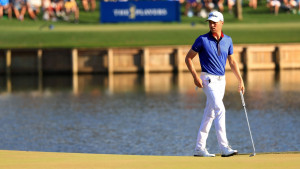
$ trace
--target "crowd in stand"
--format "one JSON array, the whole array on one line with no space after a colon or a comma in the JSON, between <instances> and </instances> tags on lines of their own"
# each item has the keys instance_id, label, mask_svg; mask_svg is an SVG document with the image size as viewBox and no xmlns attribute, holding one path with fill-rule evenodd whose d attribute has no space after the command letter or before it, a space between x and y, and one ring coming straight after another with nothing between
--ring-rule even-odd
<instances>
[{"instance_id":1,"label":"crowd in stand","mask_svg":"<svg viewBox=\"0 0 300 169\"><path fill-rule=\"evenodd\" d=\"M43 20L57 21L59 19L67 21L71 20L78 23L79 15L79 9L78 4L82 5L82 6L85 11L94 11L96 7L96 0L0 0L0 19L3 15L7 15L9 19L14 17L22 22L24 20L24 16L27 12L31 19L36 20L38 15L41 13ZM228 12L232 13L234 5L235 5L237 0L179 0L180 3L185 6L185 10L184 15L191 17L195 15L201 17L206 18L208 13L214 10L217 10L224 13L224 4L228 6ZM277 15L280 8L295 14L298 13L300 16L300 0L266 0L268 8ZM249 6L255 10L257 7L257 0L249 0ZM126 0L118 0L121 1L128 1Z\"/></svg>"},{"instance_id":2,"label":"crowd in stand","mask_svg":"<svg viewBox=\"0 0 300 169\"><path fill-rule=\"evenodd\" d=\"M0 19L4 14L11 18L15 17L17 20L24 21L24 16L27 12L31 19L36 20L41 12L43 20L57 21L59 19L67 21L71 20L78 23L79 15L79 10L78 3L74 0L0 0ZM85 11L94 11L96 7L96 0L81 0L81 4Z\"/></svg>"},{"instance_id":3,"label":"crowd in stand","mask_svg":"<svg viewBox=\"0 0 300 169\"><path fill-rule=\"evenodd\" d=\"M185 5L185 15L190 17L196 15L200 17L206 18L208 13L214 10L217 10L223 13L224 11L224 4L228 6L228 13L232 13L234 5L236 4L236 0L180 0L180 3ZM294 14L298 13L300 16L300 0L267 0L267 6L270 10L272 13L273 11L276 16L278 13L280 8L281 8L286 11L290 12ZM253 8L255 10L257 7L257 0L249 0L249 7Z\"/></svg>"}]
</instances>

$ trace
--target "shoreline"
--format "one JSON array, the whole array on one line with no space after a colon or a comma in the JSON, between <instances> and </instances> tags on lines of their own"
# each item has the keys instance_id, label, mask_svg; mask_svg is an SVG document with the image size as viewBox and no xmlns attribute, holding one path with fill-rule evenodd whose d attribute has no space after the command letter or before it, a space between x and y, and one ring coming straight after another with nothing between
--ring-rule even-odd
<instances>
[{"instance_id":1,"label":"shoreline","mask_svg":"<svg viewBox=\"0 0 300 169\"><path fill-rule=\"evenodd\" d=\"M9 75L14 74L61 74L61 73L77 75L78 74L87 74L104 73L108 74L117 73L139 73L162 72L188 72L184 59L191 47L187 45L175 46L159 46L116 48L96 48L90 49L86 48L50 49L0 49L0 59L4 63L0 68L0 73ZM234 56L239 65L239 69L244 71L255 70L275 70L277 71L285 69L300 69L300 61L298 57L300 54L300 43L291 43L289 44L259 44L253 45L249 44L239 45L234 45ZM196 71L201 70L199 59L195 59L194 63ZM225 69L230 70L228 62Z\"/></svg>"}]
</instances>

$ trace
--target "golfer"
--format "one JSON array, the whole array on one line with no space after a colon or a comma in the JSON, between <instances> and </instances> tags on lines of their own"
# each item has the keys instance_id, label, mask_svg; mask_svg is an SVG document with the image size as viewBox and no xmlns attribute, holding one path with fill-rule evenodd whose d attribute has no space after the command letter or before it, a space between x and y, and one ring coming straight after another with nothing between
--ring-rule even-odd
<instances>
[{"instance_id":1,"label":"golfer","mask_svg":"<svg viewBox=\"0 0 300 169\"><path fill-rule=\"evenodd\" d=\"M207 21L209 21L209 27L210 31L206 34L202 35L197 38L186 56L185 60L186 64L194 79L194 82L197 87L202 88L207 98L206 105L198 134L196 147L194 156L215 157L215 154L210 154L206 148L206 141L213 121L214 121L217 138L222 157L232 156L239 152L236 150L232 150L227 140L225 122L225 108L223 103L223 99L225 91L225 71L226 59L229 62L231 69L237 78L239 83L238 88L238 92L245 92L244 83L239 70L238 65L233 56L233 46L231 37L225 35L222 31L222 27L224 23L223 15L219 12L215 11L209 14ZM200 59L201 68L202 72L199 78L191 60L198 54Z\"/></svg>"}]
</instances>

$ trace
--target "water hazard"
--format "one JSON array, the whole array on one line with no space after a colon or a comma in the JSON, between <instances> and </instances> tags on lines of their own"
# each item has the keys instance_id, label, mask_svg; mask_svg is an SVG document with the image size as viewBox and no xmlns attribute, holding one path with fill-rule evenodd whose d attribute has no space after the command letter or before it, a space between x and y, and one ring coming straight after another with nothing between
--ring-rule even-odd
<instances>
[{"instance_id":1,"label":"water hazard","mask_svg":"<svg viewBox=\"0 0 300 169\"><path fill-rule=\"evenodd\" d=\"M13 76L0 78L0 135L0 149L11 150L69 152L112 154L168 155L192 155L205 104L205 95L201 90L195 91L192 76L188 73L173 74L169 73L162 73L156 74L152 73L147 75L133 74L95 75L61 76ZM245 80L246 90L245 99L250 123L257 152L269 152L300 151L300 103L300 70L289 70L280 72L270 71L253 71L243 74ZM231 146L243 153L252 153L252 147L245 116L237 88L237 82L232 72L226 72L227 83L224 101L226 112L227 133ZM207 143L210 153L219 153L214 127L212 127Z\"/></svg>"}]
</instances>

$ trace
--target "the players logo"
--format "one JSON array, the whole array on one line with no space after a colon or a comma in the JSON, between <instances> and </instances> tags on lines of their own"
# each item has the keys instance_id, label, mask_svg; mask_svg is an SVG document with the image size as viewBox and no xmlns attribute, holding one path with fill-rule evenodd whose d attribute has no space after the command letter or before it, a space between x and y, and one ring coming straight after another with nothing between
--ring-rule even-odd
<instances>
[{"instance_id":1,"label":"the players logo","mask_svg":"<svg viewBox=\"0 0 300 169\"><path fill-rule=\"evenodd\" d=\"M129 12L129 19L135 19L136 15L136 6L134 5L130 5Z\"/></svg>"}]
</instances>

